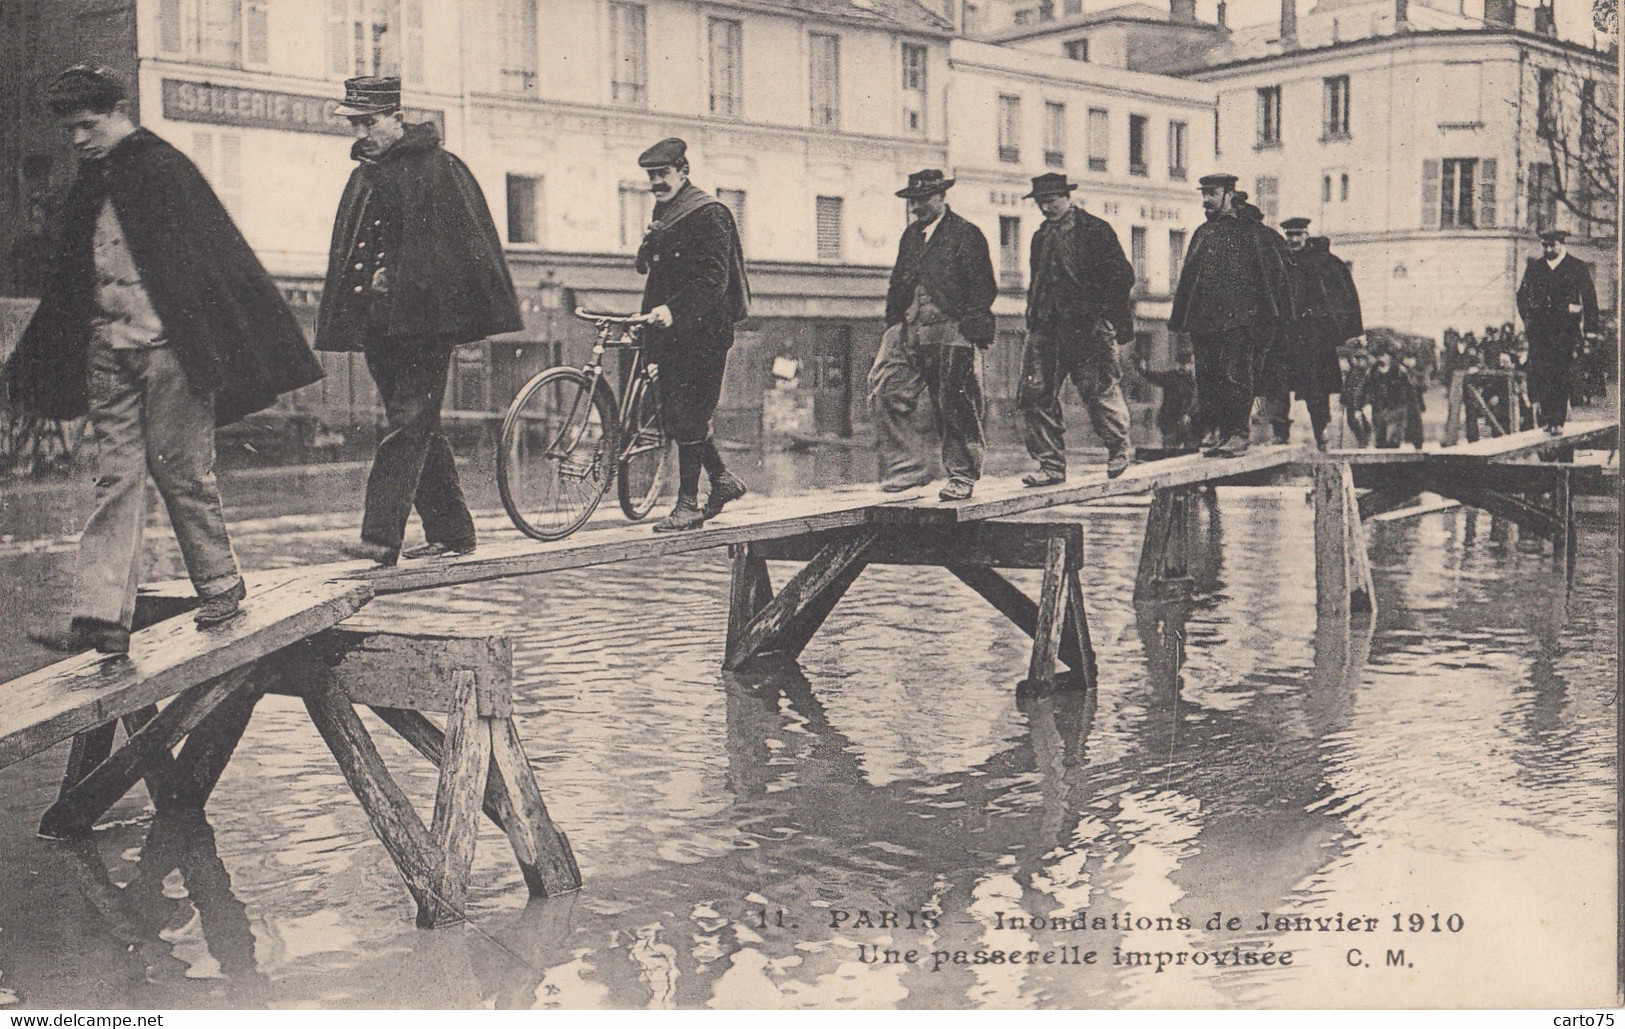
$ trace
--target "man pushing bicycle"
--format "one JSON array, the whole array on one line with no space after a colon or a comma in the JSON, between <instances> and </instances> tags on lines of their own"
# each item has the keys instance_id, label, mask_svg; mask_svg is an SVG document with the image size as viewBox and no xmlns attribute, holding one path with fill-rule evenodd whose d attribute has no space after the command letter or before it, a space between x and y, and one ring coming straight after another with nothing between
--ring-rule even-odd
<instances>
[{"instance_id":1,"label":"man pushing bicycle","mask_svg":"<svg viewBox=\"0 0 1625 1029\"><path fill-rule=\"evenodd\" d=\"M638 272L647 276L641 310L650 316L650 352L660 371L662 413L667 433L678 445L679 487L676 503L669 515L653 528L659 533L696 528L748 491L745 483L727 470L710 434L735 325L747 316L750 293L738 233L732 213L725 204L690 183L685 141L668 137L643 152L637 161L647 172L656 206L635 260ZM709 492L703 508L698 503L699 476L703 467L709 478Z\"/></svg>"}]
</instances>

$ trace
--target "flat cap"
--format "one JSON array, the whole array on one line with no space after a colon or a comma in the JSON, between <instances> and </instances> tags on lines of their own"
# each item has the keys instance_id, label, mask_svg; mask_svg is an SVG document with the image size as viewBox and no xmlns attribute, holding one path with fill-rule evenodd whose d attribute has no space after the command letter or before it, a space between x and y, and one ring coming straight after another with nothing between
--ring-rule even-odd
<instances>
[{"instance_id":1,"label":"flat cap","mask_svg":"<svg viewBox=\"0 0 1625 1029\"><path fill-rule=\"evenodd\" d=\"M1283 230L1292 231L1307 231L1309 225L1311 220L1305 217L1291 217L1280 222L1280 226Z\"/></svg>"},{"instance_id":2,"label":"flat cap","mask_svg":"<svg viewBox=\"0 0 1625 1029\"><path fill-rule=\"evenodd\" d=\"M1233 190L1237 183L1238 177L1232 174L1224 173L1214 173L1200 177L1199 182L1199 188L1222 188L1228 190Z\"/></svg>"},{"instance_id":3,"label":"flat cap","mask_svg":"<svg viewBox=\"0 0 1625 1029\"><path fill-rule=\"evenodd\" d=\"M646 169L677 166L686 159L686 142L678 137L669 137L658 142L644 151L638 158L638 165Z\"/></svg>"},{"instance_id":4,"label":"flat cap","mask_svg":"<svg viewBox=\"0 0 1625 1029\"><path fill-rule=\"evenodd\" d=\"M1565 242L1567 238L1568 234L1566 230L1558 229L1549 229L1540 233L1539 238L1544 242Z\"/></svg>"}]
</instances>

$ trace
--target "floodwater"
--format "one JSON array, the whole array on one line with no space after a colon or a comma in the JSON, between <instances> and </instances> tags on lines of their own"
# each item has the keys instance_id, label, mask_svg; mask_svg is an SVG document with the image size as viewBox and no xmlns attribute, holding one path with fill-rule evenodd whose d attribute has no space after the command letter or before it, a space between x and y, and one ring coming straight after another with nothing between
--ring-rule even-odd
<instances>
[{"instance_id":1,"label":"floodwater","mask_svg":"<svg viewBox=\"0 0 1625 1029\"><path fill-rule=\"evenodd\" d=\"M1610 1000L1616 904L1616 609L1611 520L1583 517L1577 571L1566 586L1548 551L1481 513L1457 510L1370 525L1379 612L1373 628L1316 624L1310 508L1302 490L1222 490L1205 524L1193 598L1137 609L1130 599L1146 512L1131 506L1085 512L1084 590L1099 667L1099 689L1037 694L1023 687L1029 641L977 596L937 568L868 568L796 663L722 674L728 562L720 551L376 600L362 617L396 626L501 628L514 638L517 723L552 817L568 835L586 882L578 894L530 901L501 833L481 827L466 926L419 931L403 884L297 701L265 699L210 803L206 822L154 820L139 786L81 845L36 840L31 827L56 794L63 747L0 772L0 1004L26 1009L110 1007L721 1007L1552 1006ZM353 525L303 516L245 522L236 543L250 568L328 558ZM426 813L435 773L381 723L369 721L384 757ZM49 547L0 556L8 578L63 559ZM179 572L170 541L153 543L157 575ZM1031 593L1038 573L1009 573Z\"/></svg>"}]
</instances>

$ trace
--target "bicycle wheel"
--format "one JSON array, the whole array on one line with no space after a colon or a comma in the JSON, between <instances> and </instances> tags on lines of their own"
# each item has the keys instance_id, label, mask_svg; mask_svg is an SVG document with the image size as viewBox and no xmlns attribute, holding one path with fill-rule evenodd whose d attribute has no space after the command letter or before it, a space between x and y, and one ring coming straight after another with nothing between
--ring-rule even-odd
<instances>
[{"instance_id":1,"label":"bicycle wheel","mask_svg":"<svg viewBox=\"0 0 1625 1029\"><path fill-rule=\"evenodd\" d=\"M595 390L593 380L581 370L559 366L538 374L520 390L505 416L498 458L498 485L503 506L516 527L530 537L544 541L563 539L587 521L607 488L615 451L616 413L610 390L600 381Z\"/></svg>"},{"instance_id":2,"label":"bicycle wheel","mask_svg":"<svg viewBox=\"0 0 1625 1029\"><path fill-rule=\"evenodd\" d=\"M639 375L632 382L627 407L627 418L623 430L617 469L617 490L620 507L627 518L636 521L646 516L655 505L665 485L671 447L660 420L657 381Z\"/></svg>"}]
</instances>

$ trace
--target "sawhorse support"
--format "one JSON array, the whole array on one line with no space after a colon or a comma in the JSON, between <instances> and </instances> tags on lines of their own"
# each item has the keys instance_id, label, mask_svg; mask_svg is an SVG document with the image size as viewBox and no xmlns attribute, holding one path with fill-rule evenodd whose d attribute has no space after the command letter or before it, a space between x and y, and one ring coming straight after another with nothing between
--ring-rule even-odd
<instances>
[{"instance_id":1,"label":"sawhorse support","mask_svg":"<svg viewBox=\"0 0 1625 1029\"><path fill-rule=\"evenodd\" d=\"M1083 547L1081 526L1075 523L988 521L945 527L872 525L734 545L725 667L731 671L767 653L797 657L853 582L869 563L944 567L1034 639L1026 680L1034 686L1054 685L1057 658L1082 676L1086 689L1095 686L1096 669L1079 575ZM1003 568L1043 569L1040 596L1036 602L994 569ZM765 562L769 560L800 561L805 566L774 595Z\"/></svg>"}]
</instances>

